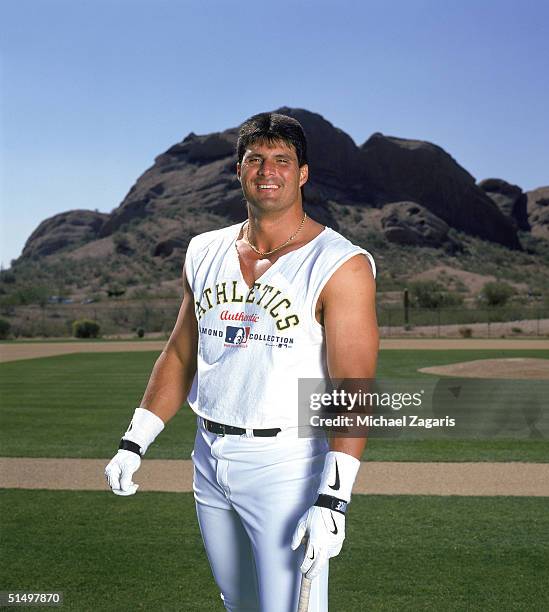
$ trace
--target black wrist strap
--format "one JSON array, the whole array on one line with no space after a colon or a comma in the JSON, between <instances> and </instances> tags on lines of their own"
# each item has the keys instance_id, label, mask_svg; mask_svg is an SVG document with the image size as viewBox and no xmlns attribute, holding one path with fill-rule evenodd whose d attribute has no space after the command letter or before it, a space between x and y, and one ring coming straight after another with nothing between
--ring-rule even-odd
<instances>
[{"instance_id":1,"label":"black wrist strap","mask_svg":"<svg viewBox=\"0 0 549 612\"><path fill-rule=\"evenodd\" d=\"M319 494L319 495L314 505L316 506L328 508L339 513L344 514L346 513L348 503L343 500L339 499L335 497L323 494Z\"/></svg>"},{"instance_id":2,"label":"black wrist strap","mask_svg":"<svg viewBox=\"0 0 549 612\"><path fill-rule=\"evenodd\" d=\"M119 445L119 449L123 450L127 450L133 452L137 454L141 457L141 449L139 445L131 441L123 439L122 438Z\"/></svg>"}]
</instances>

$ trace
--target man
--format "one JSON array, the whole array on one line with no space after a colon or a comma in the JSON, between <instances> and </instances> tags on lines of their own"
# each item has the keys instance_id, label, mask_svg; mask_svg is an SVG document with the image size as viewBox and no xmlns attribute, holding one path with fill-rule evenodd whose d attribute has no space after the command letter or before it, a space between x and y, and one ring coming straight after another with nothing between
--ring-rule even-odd
<instances>
[{"instance_id":1,"label":"man","mask_svg":"<svg viewBox=\"0 0 549 612\"><path fill-rule=\"evenodd\" d=\"M144 396L120 445L120 449L105 471L112 490L121 496L136 493L132 477L150 443L187 399L199 418L193 456L196 509L207 555L227 611L293 612L297 607L301 573L312 579L310 612L327 611L328 558L339 554L344 537L345 513L366 439L333 436L329 445L324 437L298 437L297 384L298 378L373 378L376 366L378 338L375 310L375 266L370 254L305 215L300 191L308 177L306 142L302 126L292 118L271 112L250 117L241 127L237 147L237 173L247 204L247 222L194 237L188 248L184 273L185 296L172 334L155 365Z\"/></svg>"},{"instance_id":2,"label":"man","mask_svg":"<svg viewBox=\"0 0 549 612\"><path fill-rule=\"evenodd\" d=\"M244 341L245 331L243 328L229 328L231 332L234 330L234 336L232 336L228 334L228 339L230 338L229 342L230 341L237 345L241 344Z\"/></svg>"}]
</instances>

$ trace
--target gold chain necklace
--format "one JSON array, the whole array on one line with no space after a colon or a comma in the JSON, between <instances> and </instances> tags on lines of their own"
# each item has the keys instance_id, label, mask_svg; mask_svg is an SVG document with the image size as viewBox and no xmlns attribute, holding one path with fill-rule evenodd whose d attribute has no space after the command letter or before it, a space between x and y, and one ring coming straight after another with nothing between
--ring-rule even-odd
<instances>
[{"instance_id":1,"label":"gold chain necklace","mask_svg":"<svg viewBox=\"0 0 549 612\"><path fill-rule=\"evenodd\" d=\"M244 239L245 241L255 253L263 257L267 256L274 253L278 251L290 243L298 235L301 230L303 226L307 216L305 211L300 224L298 228L293 235L290 236L284 243L277 247L269 251L264 252L255 247L249 240L249 220L246 227ZM238 247L237 250L238 253Z\"/></svg>"}]
</instances>

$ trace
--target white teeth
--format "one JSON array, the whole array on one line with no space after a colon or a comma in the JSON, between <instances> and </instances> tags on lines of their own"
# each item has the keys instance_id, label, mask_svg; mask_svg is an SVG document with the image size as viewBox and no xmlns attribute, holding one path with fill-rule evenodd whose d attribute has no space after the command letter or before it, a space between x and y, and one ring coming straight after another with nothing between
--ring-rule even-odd
<instances>
[{"instance_id":1,"label":"white teeth","mask_svg":"<svg viewBox=\"0 0 549 612\"><path fill-rule=\"evenodd\" d=\"M259 185L259 188L262 189L278 189L278 186L274 185Z\"/></svg>"}]
</instances>

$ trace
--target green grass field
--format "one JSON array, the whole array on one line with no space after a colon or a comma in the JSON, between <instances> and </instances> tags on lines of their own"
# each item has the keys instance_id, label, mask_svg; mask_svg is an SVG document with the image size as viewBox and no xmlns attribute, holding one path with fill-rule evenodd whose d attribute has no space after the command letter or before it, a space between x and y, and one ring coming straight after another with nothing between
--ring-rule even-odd
<instances>
[{"instance_id":1,"label":"green grass field","mask_svg":"<svg viewBox=\"0 0 549 612\"><path fill-rule=\"evenodd\" d=\"M432 610L455 611L549 610L549 592L545 586L549 568L549 517L546 500L533 498L487 498L384 496L355 496L350 509L346 544L340 556L331 565L330 609L337 612ZM66 610L178 610L186 612L223 609L207 563L194 514L192 494L140 493L132 498L119 498L105 492L6 491L2 492L4 557L10 561L5 564L2 589L63 590Z\"/></svg>"},{"instance_id":2,"label":"green grass field","mask_svg":"<svg viewBox=\"0 0 549 612\"><path fill-rule=\"evenodd\" d=\"M549 515L545 498L394 496L355 495L349 511L346 543L340 556L331 563L330 608L333 612L467 611L539 611L549 609L546 579L549 572ZM0 590L63 590L65 610L100 611L158 610L192 612L223 610L204 552L191 494L140 492L131 498L118 498L109 492L24 490L1 490L2 555L4 560ZM0 364L1 419L2 429L0 456L110 458L142 394L156 354L128 352L68 355ZM373 439L367 448L366 460L473 461L549 461L549 443L545 440L482 440L392 441ZM416 372L418 367L476 359L500 357L549 357L549 351L390 351L381 352L378 377L430 379ZM189 409L181 410L146 456L153 458L189 458L196 420Z\"/></svg>"},{"instance_id":3,"label":"green grass field","mask_svg":"<svg viewBox=\"0 0 549 612\"><path fill-rule=\"evenodd\" d=\"M138 405L157 354L151 352L77 354L4 363L0 365L0 377L2 434L0 452L2 456L107 458L113 454L133 412L133 408ZM371 439L365 455L366 460L440 461L549 461L549 441L544 439L442 440L393 440ZM403 378L432 381L434 377L416 372L419 367L478 359L500 357L549 357L548 350L476 350L430 351L387 350L380 353L378 373L379 378ZM151 458L189 458L193 443L196 419L190 409L184 408L176 416L147 454Z\"/></svg>"}]
</instances>

